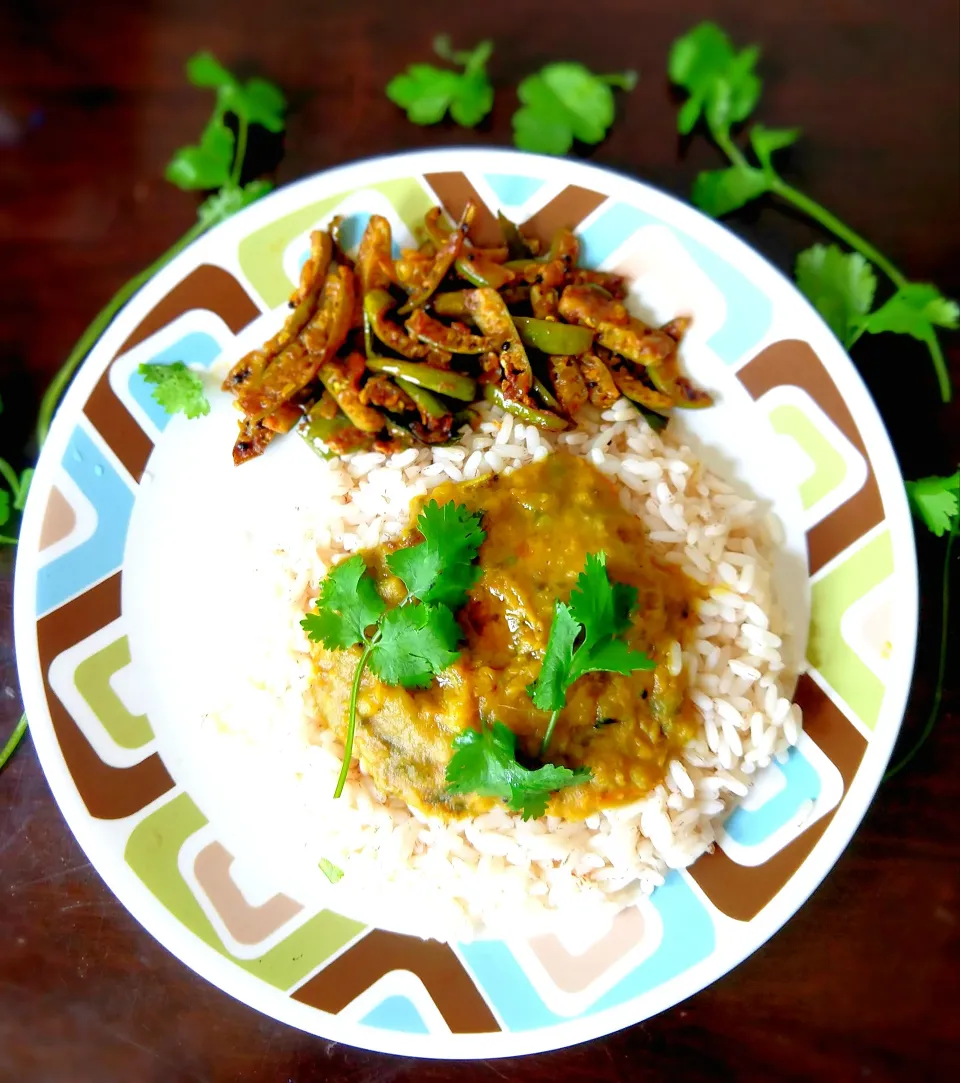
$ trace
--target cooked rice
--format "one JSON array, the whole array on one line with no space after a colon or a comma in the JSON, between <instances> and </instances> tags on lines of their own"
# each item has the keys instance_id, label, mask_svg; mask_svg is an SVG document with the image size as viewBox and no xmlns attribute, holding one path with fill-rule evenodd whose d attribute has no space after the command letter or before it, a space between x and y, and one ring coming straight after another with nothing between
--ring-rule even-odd
<instances>
[{"instance_id":1,"label":"cooked rice","mask_svg":"<svg viewBox=\"0 0 960 1083\"><path fill-rule=\"evenodd\" d=\"M316 852L344 868L351 893L373 891L389 909L392 900L408 900L405 928L433 938L454 938L486 931L538 929L613 913L662 884L667 870L687 866L713 844L715 825L748 790L752 775L775 759L782 761L800 735L801 711L786 697L794 682L781 657L781 619L771 592L771 561L776 527L747 499L710 472L668 432L655 433L624 398L603 414L586 409L575 432L547 434L491 407L482 407L482 423L456 446L362 453L326 463L332 496L282 549L273 552L265 571L278 582L277 612L263 616L255 686L219 715L220 731L240 735L264 752L264 768L281 743L296 764L312 823L300 825ZM669 661L688 672L692 701L704 719L702 733L670 764L663 782L643 800L572 823L553 817L525 822L502 807L467 820L447 824L380 795L361 766L354 764L341 800L331 798L344 750L332 733L312 725L311 666L308 643L298 624L324 573L343 555L403 533L411 500L439 484L521 466L562 448L582 456L619 484L623 505L643 520L653 547L708 590L699 608L700 625L688 648Z\"/></svg>"}]
</instances>

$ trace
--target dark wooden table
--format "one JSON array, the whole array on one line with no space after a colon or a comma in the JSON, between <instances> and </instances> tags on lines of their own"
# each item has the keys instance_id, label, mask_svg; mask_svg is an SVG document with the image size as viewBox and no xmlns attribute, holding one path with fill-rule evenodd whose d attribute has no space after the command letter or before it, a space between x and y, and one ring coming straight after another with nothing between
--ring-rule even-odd
<instances>
[{"instance_id":1,"label":"dark wooden table","mask_svg":"<svg viewBox=\"0 0 960 1083\"><path fill-rule=\"evenodd\" d=\"M193 202L161 180L171 150L194 139L206 117L206 98L183 84L182 61L197 48L209 47L228 64L263 73L286 88L293 104L280 183L361 156L427 145L508 143L517 79L550 59L576 57L597 70L640 69L640 88L621 103L613 133L591 156L684 196L697 169L719 163L702 139L680 147L663 70L670 41L709 12L741 42L757 40L765 47L763 121L806 129L787 167L792 177L876 243L910 274L960 296L960 113L957 0L719 0L708 6L694 0L562 0L463 5L428 0L406 5L364 0L337 5L296 0L141 0L137 3L7 0L0 8L0 347L4 455L22 458L41 391L91 317L124 281L149 263L192 223ZM183 1083L193 1081L597 1080L920 1080L948 1075L960 1038L960 721L954 677L935 738L909 771L882 787L860 831L824 885L775 939L716 985L667 1013L603 1041L547 1056L462 1066L387 1058L316 1039L260 1016L196 977L150 938L112 897L73 840L52 799L28 738L0 780L0 1081L43 1083ZM478 132L413 128L381 93L387 78L410 61L426 58L432 36L443 29L468 46L487 34L497 39L491 71L500 88L493 116ZM945 471L957 460L960 411L937 408L929 366L920 350L889 336L858 346L857 361L887 420L907 477ZM905 741L917 732L930 702L938 626L939 543L920 537L924 604L919 663ZM819 234L797 218L765 205L735 217L732 226L784 269ZM1 739L20 714L9 617L12 559L2 557ZM948 350L960 380L958 335Z\"/></svg>"}]
</instances>

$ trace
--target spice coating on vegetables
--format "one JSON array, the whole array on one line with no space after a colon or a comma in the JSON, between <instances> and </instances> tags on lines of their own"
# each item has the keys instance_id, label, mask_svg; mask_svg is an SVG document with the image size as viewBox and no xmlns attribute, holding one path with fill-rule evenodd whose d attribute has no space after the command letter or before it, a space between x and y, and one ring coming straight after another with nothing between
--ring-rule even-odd
<instances>
[{"instance_id":1,"label":"spice coating on vegetables","mask_svg":"<svg viewBox=\"0 0 960 1083\"><path fill-rule=\"evenodd\" d=\"M311 251L290 301L290 313L279 333L235 363L223 383L242 415L233 455L237 465L261 454L275 436L295 427L317 453L327 457L363 449L394 450L404 445L446 443L470 416L464 409L473 401L493 401L530 424L555 432L570 426L586 402L605 408L623 396L663 418L675 407L694 408L711 405L711 397L681 376L677 353L687 320L678 318L658 330L630 314L623 303L627 288L621 276L578 267L579 241L569 229L559 229L546 253L539 252L539 242L500 216L503 245L483 248L471 244L470 229L477 209L468 202L458 223L450 224L437 206L425 215L422 244L393 258L391 226L383 216L371 215L354 261L340 248L338 222L311 234Z\"/></svg>"}]
</instances>

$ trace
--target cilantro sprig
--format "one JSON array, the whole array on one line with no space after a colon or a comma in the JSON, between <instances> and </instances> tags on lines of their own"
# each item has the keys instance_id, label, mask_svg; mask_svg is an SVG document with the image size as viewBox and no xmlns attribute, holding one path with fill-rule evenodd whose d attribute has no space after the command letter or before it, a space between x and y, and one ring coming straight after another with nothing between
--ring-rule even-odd
<instances>
[{"instance_id":1,"label":"cilantro sprig","mask_svg":"<svg viewBox=\"0 0 960 1083\"><path fill-rule=\"evenodd\" d=\"M190 420L210 413L210 404L205 394L201 377L180 361L169 363L152 362L139 364L138 374L148 383L155 386L151 397L169 414L183 413Z\"/></svg>"},{"instance_id":2,"label":"cilantro sprig","mask_svg":"<svg viewBox=\"0 0 960 1083\"><path fill-rule=\"evenodd\" d=\"M656 664L644 653L633 649L620 637L628 629L637 598L637 588L624 584L611 582L606 569L606 555L601 552L587 555L584 571L580 573L568 604L557 600L547 645L538 678L527 689L535 707L552 712L541 745L541 756L545 754L570 687L585 674L592 672L611 672L625 674L640 670L653 670Z\"/></svg>"},{"instance_id":3,"label":"cilantro sprig","mask_svg":"<svg viewBox=\"0 0 960 1083\"><path fill-rule=\"evenodd\" d=\"M403 604L388 610L360 553L335 566L323 579L313 611L300 622L310 640L321 642L329 651L362 647L351 687L343 762L334 795L340 797L349 769L356 728L357 705L362 676L367 667L384 683L413 688L427 688L433 678L458 659L461 632L453 611L466 601L467 593L481 573L475 562L486 533L480 528L481 515L451 501L442 506L431 500L423 509L416 523L423 541L395 551L386 558L389 569L402 580L408 591Z\"/></svg>"},{"instance_id":4,"label":"cilantro sprig","mask_svg":"<svg viewBox=\"0 0 960 1083\"><path fill-rule=\"evenodd\" d=\"M701 23L673 44L667 66L671 81L685 90L688 96L677 116L678 131L688 136L701 122L730 162L727 168L700 173L693 184L693 203L711 215L722 216L766 194L774 195L814 220L853 251L845 251L837 245L816 245L799 255L796 266L797 284L813 303L842 343L849 349L863 334L897 333L910 335L926 346L936 374L943 402L952 399L951 381L938 338L938 329L957 329L960 310L933 285L912 282L882 253L820 204L785 181L774 165L774 154L794 144L801 134L798 128L772 129L756 123L747 131L753 162L734 139L733 128L749 119L760 98L762 83L755 69L760 53L755 45L738 51L723 30L710 21ZM873 308L877 283L874 267L890 281L894 291L878 308Z\"/></svg>"},{"instance_id":5,"label":"cilantro sprig","mask_svg":"<svg viewBox=\"0 0 960 1083\"><path fill-rule=\"evenodd\" d=\"M637 74L633 71L604 75L594 74L582 64L574 62L550 63L520 83L517 92L522 106L512 117L515 144L519 149L561 156L569 151L575 139L588 144L597 144L603 140L614 119L615 107L612 87L630 91L637 83Z\"/></svg>"},{"instance_id":6,"label":"cilantro sprig","mask_svg":"<svg viewBox=\"0 0 960 1083\"><path fill-rule=\"evenodd\" d=\"M470 793L504 799L511 810L521 812L524 820L543 816L551 793L589 780L591 773L586 767L572 769L552 764L545 764L535 769L526 768L516 760L516 735L501 722L495 720L489 725L482 723L480 730L466 729L453 740L455 752L446 769L447 791L452 794Z\"/></svg>"},{"instance_id":7,"label":"cilantro sprig","mask_svg":"<svg viewBox=\"0 0 960 1083\"><path fill-rule=\"evenodd\" d=\"M493 43L488 40L481 41L473 50L454 51L448 35L439 35L434 39L433 48L438 57L464 69L460 72L425 64L411 64L405 72L394 77L386 86L386 94L392 102L405 110L409 121L419 125L431 125L440 122L448 112L457 124L470 128L475 127L492 109L494 92L486 71L486 65L493 51Z\"/></svg>"},{"instance_id":8,"label":"cilantro sprig","mask_svg":"<svg viewBox=\"0 0 960 1083\"><path fill-rule=\"evenodd\" d=\"M925 724L913 746L885 775L885 779L891 779L913 760L931 734L939 717L946 676L949 653L949 639L950 591L953 549L960 527L960 468L951 476L933 476L904 483L912 510L936 537L947 535L941 581L941 624L938 669L933 698Z\"/></svg>"}]
</instances>

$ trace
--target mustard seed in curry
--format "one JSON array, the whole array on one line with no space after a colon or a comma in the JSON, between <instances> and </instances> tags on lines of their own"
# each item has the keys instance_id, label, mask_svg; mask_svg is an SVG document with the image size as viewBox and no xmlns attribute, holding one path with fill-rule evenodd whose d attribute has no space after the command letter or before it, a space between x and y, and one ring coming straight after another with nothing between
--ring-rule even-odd
<instances>
[{"instance_id":1,"label":"mustard seed in curry","mask_svg":"<svg viewBox=\"0 0 960 1083\"><path fill-rule=\"evenodd\" d=\"M464 637L459 660L424 690L388 686L366 672L361 687L354 751L380 790L432 814L453 818L478 814L495 805L494 799L446 792L445 775L454 736L483 718L500 720L516 734L518 754L535 759L550 716L534 707L527 690L539 673L557 598L566 602L589 553L605 552L610 579L636 587L639 595L625 642L655 659L657 669L629 674L589 673L572 685L551 739L549 757L553 763L591 769L591 781L553 794L548 813L580 820L598 810L638 800L661 780L670 757L694 736L697 729L683 673L672 673L676 642L684 645L692 630L698 589L680 570L659 560L639 519L622 507L617 486L584 459L557 452L541 462L474 481L442 484L429 495L441 504L451 500L482 512L486 539L478 552L481 574L458 618ZM345 736L349 692L359 649L331 651L312 643L315 671L314 694L317 724ZM385 558L391 548L377 547L363 555L383 597L392 605L401 602L405 586L387 570Z\"/></svg>"}]
</instances>

